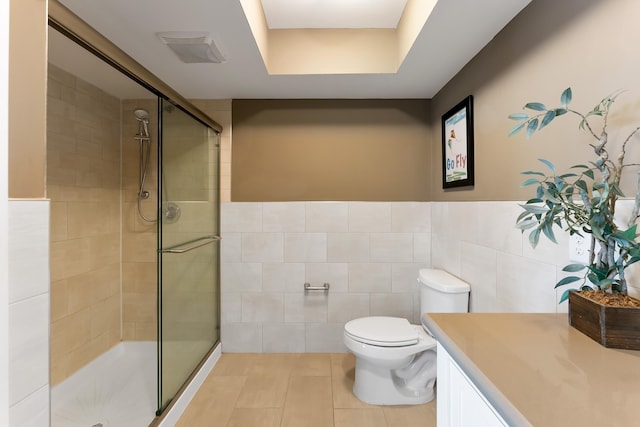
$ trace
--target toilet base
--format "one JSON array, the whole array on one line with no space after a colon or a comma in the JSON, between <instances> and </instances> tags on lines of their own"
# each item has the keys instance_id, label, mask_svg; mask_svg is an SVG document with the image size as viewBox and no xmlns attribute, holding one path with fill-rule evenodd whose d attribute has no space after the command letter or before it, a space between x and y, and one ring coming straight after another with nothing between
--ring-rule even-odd
<instances>
[{"instance_id":1,"label":"toilet base","mask_svg":"<svg viewBox=\"0 0 640 427\"><path fill-rule=\"evenodd\" d=\"M403 379L392 370L381 368L373 364L361 357L356 357L355 380L353 390L354 394L362 401L369 404L378 405L409 405L422 404L430 401L435 398L435 357L433 359L433 378L428 378L426 382L427 387L411 387L406 380ZM420 354L415 357L426 356L430 358L432 355ZM423 353L433 353L434 357L436 352L427 351Z\"/></svg>"}]
</instances>

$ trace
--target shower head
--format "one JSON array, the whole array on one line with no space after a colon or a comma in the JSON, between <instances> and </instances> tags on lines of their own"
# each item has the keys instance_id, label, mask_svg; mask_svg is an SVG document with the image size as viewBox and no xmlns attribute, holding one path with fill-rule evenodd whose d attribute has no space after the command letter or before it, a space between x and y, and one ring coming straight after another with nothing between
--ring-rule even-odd
<instances>
[{"instance_id":1,"label":"shower head","mask_svg":"<svg viewBox=\"0 0 640 427\"><path fill-rule=\"evenodd\" d=\"M141 109L138 109L134 110L134 115L136 119L140 122L141 122L141 136L148 137L149 135L148 128L149 118L149 114L147 110ZM142 133L142 128L144 131L143 135Z\"/></svg>"},{"instance_id":2,"label":"shower head","mask_svg":"<svg viewBox=\"0 0 640 427\"><path fill-rule=\"evenodd\" d=\"M147 110L141 109L137 109L134 111L134 115L137 121L147 121L148 123L149 118L149 114Z\"/></svg>"}]
</instances>

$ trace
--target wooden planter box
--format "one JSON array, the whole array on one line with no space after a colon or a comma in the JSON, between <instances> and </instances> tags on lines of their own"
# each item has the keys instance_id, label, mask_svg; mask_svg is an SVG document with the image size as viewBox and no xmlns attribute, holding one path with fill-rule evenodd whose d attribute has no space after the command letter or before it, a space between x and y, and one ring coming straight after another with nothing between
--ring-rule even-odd
<instances>
[{"instance_id":1,"label":"wooden planter box","mask_svg":"<svg viewBox=\"0 0 640 427\"><path fill-rule=\"evenodd\" d=\"M575 291L571 291L569 295L569 324L605 347L623 349L640 350L640 307L615 307L602 305L587 298Z\"/></svg>"}]
</instances>

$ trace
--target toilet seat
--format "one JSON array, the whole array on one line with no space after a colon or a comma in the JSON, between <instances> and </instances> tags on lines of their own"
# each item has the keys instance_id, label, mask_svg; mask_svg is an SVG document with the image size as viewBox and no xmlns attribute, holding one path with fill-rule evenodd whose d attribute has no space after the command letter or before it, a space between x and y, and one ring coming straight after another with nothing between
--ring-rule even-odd
<instances>
[{"instance_id":1,"label":"toilet seat","mask_svg":"<svg viewBox=\"0 0 640 427\"><path fill-rule=\"evenodd\" d=\"M400 347L411 346L417 344L419 340L418 332L414 326L410 324L408 320L403 318L379 316L371 316L352 320L346 323L344 328L345 334L354 340L366 344L382 347Z\"/></svg>"}]
</instances>

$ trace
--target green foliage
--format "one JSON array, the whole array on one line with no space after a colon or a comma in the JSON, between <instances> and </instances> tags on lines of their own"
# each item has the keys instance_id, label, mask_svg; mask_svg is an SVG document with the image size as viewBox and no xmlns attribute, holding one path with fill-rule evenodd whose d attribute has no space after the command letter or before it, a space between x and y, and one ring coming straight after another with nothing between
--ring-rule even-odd
<instances>
[{"instance_id":1,"label":"green foliage","mask_svg":"<svg viewBox=\"0 0 640 427\"><path fill-rule=\"evenodd\" d=\"M618 198L624 196L619 186L623 168L630 165L624 164L625 145L640 128L633 131L624 141L617 163L610 160L605 148L608 141L607 122L610 109L620 92L604 97L589 113L583 114L569 108L573 97L571 89L567 88L560 95L560 107L550 108L540 102L528 102L523 108L524 112L509 114L509 119L519 122L509 131L509 137L524 131L527 139L551 124L558 117L568 113L579 116L579 128L589 133L598 142L591 144L597 159L587 164L578 164L571 167L569 172L558 174L555 165L547 159L539 159L547 171L526 171L521 173L528 177L520 186L535 188L535 197L520 205L524 211L516 219L516 227L523 232L529 230L529 241L534 248L538 245L541 234L553 242L557 243L554 230L590 237L593 250L588 265L576 264L567 265L563 270L572 273L583 272L581 276L575 275L562 278L555 287L577 284L580 289L595 289L627 293L625 270L628 266L640 260L640 245L636 223L640 201L640 190L635 201L635 208L628 228L620 230L614 221L615 205ZM598 118L603 122L600 133L594 132L591 122L591 118ZM568 290L561 296L561 302L568 298Z\"/></svg>"}]
</instances>

